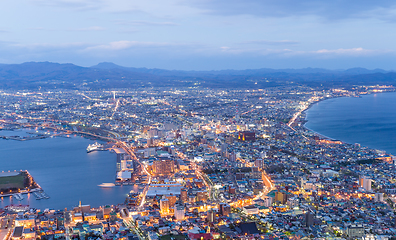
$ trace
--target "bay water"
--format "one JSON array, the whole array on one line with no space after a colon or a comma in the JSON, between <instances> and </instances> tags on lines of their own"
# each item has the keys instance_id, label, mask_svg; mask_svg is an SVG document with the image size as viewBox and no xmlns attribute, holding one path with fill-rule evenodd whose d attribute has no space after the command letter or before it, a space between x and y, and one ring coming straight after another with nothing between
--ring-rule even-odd
<instances>
[{"instance_id":1,"label":"bay water","mask_svg":"<svg viewBox=\"0 0 396 240\"><path fill-rule=\"evenodd\" d=\"M366 95L359 97L346 97L330 99L316 103L310 107L306 112L306 120L308 121L304 126L322 135L352 144L357 143L370 148L382 150L392 155L396 155L396 92L389 92L387 93L381 93Z\"/></svg>"},{"instance_id":2,"label":"bay water","mask_svg":"<svg viewBox=\"0 0 396 240\"><path fill-rule=\"evenodd\" d=\"M27 204L31 207L42 209L59 209L70 208L74 206L78 206L80 200L82 204L89 204L93 207L123 203L127 195L133 186L118 186L111 188L102 188L97 185L104 183L114 183L116 171L116 154L108 151L98 151L87 153L86 149L88 145L94 143L94 141L77 136L73 136L69 138L60 137L23 141L8 140L0 139L0 171L28 170L35 180L51 198L47 199L36 200L33 194L28 195L24 194L24 200L18 201L9 197L2 197L0 203L0 208L12 204ZM0 131L0 135L17 135L22 136L26 135L23 129L14 131Z\"/></svg>"}]
</instances>

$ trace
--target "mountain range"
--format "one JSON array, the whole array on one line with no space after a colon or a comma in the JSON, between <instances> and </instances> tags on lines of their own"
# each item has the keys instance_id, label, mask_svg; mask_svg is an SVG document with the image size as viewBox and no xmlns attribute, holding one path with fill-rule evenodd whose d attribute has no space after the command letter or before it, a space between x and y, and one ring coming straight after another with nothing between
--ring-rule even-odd
<instances>
[{"instance_id":1,"label":"mountain range","mask_svg":"<svg viewBox=\"0 0 396 240\"><path fill-rule=\"evenodd\" d=\"M379 69L370 70L363 68L353 68L345 70L331 70L319 68L287 69L273 69L269 68L238 70L200 71L188 71L124 67L108 62L103 62L91 67L83 67L72 64L63 64L48 62L28 62L20 64L0 64L0 89L32 89L41 88L92 89L157 87L212 87L221 88L225 87L240 88L261 88L286 85L304 85L312 87L320 86L325 87L351 87L355 85L392 84L396 84L396 72Z\"/></svg>"}]
</instances>

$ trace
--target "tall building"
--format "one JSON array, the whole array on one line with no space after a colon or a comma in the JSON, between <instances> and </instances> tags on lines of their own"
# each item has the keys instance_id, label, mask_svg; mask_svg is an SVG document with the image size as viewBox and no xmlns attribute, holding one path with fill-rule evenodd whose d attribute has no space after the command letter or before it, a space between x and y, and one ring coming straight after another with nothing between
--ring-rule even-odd
<instances>
[{"instance_id":1,"label":"tall building","mask_svg":"<svg viewBox=\"0 0 396 240\"><path fill-rule=\"evenodd\" d=\"M275 202L282 203L280 204L285 204L287 201L287 193L283 191L278 191L276 192L275 193Z\"/></svg>"},{"instance_id":2,"label":"tall building","mask_svg":"<svg viewBox=\"0 0 396 240\"><path fill-rule=\"evenodd\" d=\"M359 186L367 191L371 191L371 186L372 180L368 178L365 176L360 176L359 179Z\"/></svg>"},{"instance_id":3,"label":"tall building","mask_svg":"<svg viewBox=\"0 0 396 240\"><path fill-rule=\"evenodd\" d=\"M309 210L305 215L305 223L306 227L309 227L313 225L314 217L314 216Z\"/></svg>"},{"instance_id":4,"label":"tall building","mask_svg":"<svg viewBox=\"0 0 396 240\"><path fill-rule=\"evenodd\" d=\"M177 221L183 221L185 217L185 209L183 205L177 205L175 211L174 210L174 215Z\"/></svg>"},{"instance_id":5,"label":"tall building","mask_svg":"<svg viewBox=\"0 0 396 240\"><path fill-rule=\"evenodd\" d=\"M256 159L254 163L254 166L260 168L258 169L263 169L264 167L264 160L262 159Z\"/></svg>"},{"instance_id":6,"label":"tall building","mask_svg":"<svg viewBox=\"0 0 396 240\"><path fill-rule=\"evenodd\" d=\"M180 199L183 204L188 202L188 190L186 188L182 188L181 190Z\"/></svg>"},{"instance_id":7,"label":"tall building","mask_svg":"<svg viewBox=\"0 0 396 240\"><path fill-rule=\"evenodd\" d=\"M220 203L219 206L219 214L222 216L228 216L231 212L231 206L225 203Z\"/></svg>"},{"instance_id":8,"label":"tall building","mask_svg":"<svg viewBox=\"0 0 396 240\"><path fill-rule=\"evenodd\" d=\"M213 209L209 209L211 210L207 211L207 220L209 223L213 223L215 220L216 213Z\"/></svg>"},{"instance_id":9,"label":"tall building","mask_svg":"<svg viewBox=\"0 0 396 240\"><path fill-rule=\"evenodd\" d=\"M169 159L164 159L160 160L154 161L153 166L153 170L155 175L169 175L173 173L174 173L175 167L174 161Z\"/></svg>"},{"instance_id":10,"label":"tall building","mask_svg":"<svg viewBox=\"0 0 396 240\"><path fill-rule=\"evenodd\" d=\"M198 191L197 194L197 202L201 201L206 202L208 198L208 195L207 191Z\"/></svg>"},{"instance_id":11,"label":"tall building","mask_svg":"<svg viewBox=\"0 0 396 240\"><path fill-rule=\"evenodd\" d=\"M170 210L170 206L169 201L164 195L163 197L160 201L160 210L161 214L165 215L168 214L169 214Z\"/></svg>"},{"instance_id":12,"label":"tall building","mask_svg":"<svg viewBox=\"0 0 396 240\"><path fill-rule=\"evenodd\" d=\"M177 200L176 196L172 194L168 195L166 195L166 197L169 201L169 207L172 208L173 208Z\"/></svg>"},{"instance_id":13,"label":"tall building","mask_svg":"<svg viewBox=\"0 0 396 240\"><path fill-rule=\"evenodd\" d=\"M385 195L382 193L375 193L374 200L376 202L383 202L384 200L383 196Z\"/></svg>"},{"instance_id":14,"label":"tall building","mask_svg":"<svg viewBox=\"0 0 396 240\"><path fill-rule=\"evenodd\" d=\"M227 143L223 143L221 146L221 154L224 155L224 153L228 152L227 151L228 144Z\"/></svg>"}]
</instances>

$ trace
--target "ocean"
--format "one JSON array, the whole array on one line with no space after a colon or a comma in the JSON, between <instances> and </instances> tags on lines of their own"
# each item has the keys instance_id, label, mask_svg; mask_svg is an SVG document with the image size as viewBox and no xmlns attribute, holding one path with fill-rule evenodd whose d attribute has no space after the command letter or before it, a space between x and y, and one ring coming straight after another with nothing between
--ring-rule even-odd
<instances>
[{"instance_id":1,"label":"ocean","mask_svg":"<svg viewBox=\"0 0 396 240\"><path fill-rule=\"evenodd\" d=\"M322 135L349 143L358 143L362 146L385 151L390 154L396 155L396 92L391 92L387 93L380 93L368 95L364 95L360 98L350 97L335 98L319 102L313 105L306 112L306 119L308 122L304 125L308 128Z\"/></svg>"},{"instance_id":2,"label":"ocean","mask_svg":"<svg viewBox=\"0 0 396 240\"><path fill-rule=\"evenodd\" d=\"M47 199L36 200L34 195L22 195L26 198L21 201L7 197L1 198L0 204L0 208L10 204L27 204L31 207L42 209L59 209L70 208L74 206L78 206L80 200L82 204L88 204L94 207L123 203L132 186L117 186L113 188L102 188L97 185L105 182L114 183L116 170L116 154L106 151L86 152L86 147L94 141L78 136L74 136L70 138L58 137L25 141L5 140L0 138L0 171L28 170L35 180L51 198ZM25 135L23 130L17 130L15 131L0 131L0 135Z\"/></svg>"}]
</instances>

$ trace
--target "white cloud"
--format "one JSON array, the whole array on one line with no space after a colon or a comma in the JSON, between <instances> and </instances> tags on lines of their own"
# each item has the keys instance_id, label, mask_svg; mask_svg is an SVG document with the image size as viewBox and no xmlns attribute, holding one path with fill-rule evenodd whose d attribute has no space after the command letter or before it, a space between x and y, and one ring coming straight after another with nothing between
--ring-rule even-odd
<instances>
[{"instance_id":1,"label":"white cloud","mask_svg":"<svg viewBox=\"0 0 396 240\"><path fill-rule=\"evenodd\" d=\"M157 47L170 46L175 44L163 43L153 42L149 42L129 41L123 40L121 41L110 42L109 44L105 44L87 47L85 50L90 50L88 51L95 50L123 50L128 49L134 47Z\"/></svg>"},{"instance_id":2,"label":"white cloud","mask_svg":"<svg viewBox=\"0 0 396 240\"><path fill-rule=\"evenodd\" d=\"M76 42L72 43L61 43L57 44L45 43L30 43L26 44L22 43L14 43L8 44L8 46L18 48L34 50L38 50L43 49L47 50L52 49L52 50L61 49L69 49L73 48L74 49L79 48L83 48L89 46L89 44L80 42Z\"/></svg>"},{"instance_id":3,"label":"white cloud","mask_svg":"<svg viewBox=\"0 0 396 240\"><path fill-rule=\"evenodd\" d=\"M240 43L245 44L255 44L272 45L292 45L299 44L299 42L298 41L288 40L252 40L250 41L245 41Z\"/></svg>"},{"instance_id":4,"label":"white cloud","mask_svg":"<svg viewBox=\"0 0 396 240\"><path fill-rule=\"evenodd\" d=\"M358 48L354 48L346 49L342 48L338 49L321 49L316 51L312 51L312 53L316 54L327 55L372 55L390 53L394 51L386 50L379 50L365 49L360 47Z\"/></svg>"}]
</instances>

